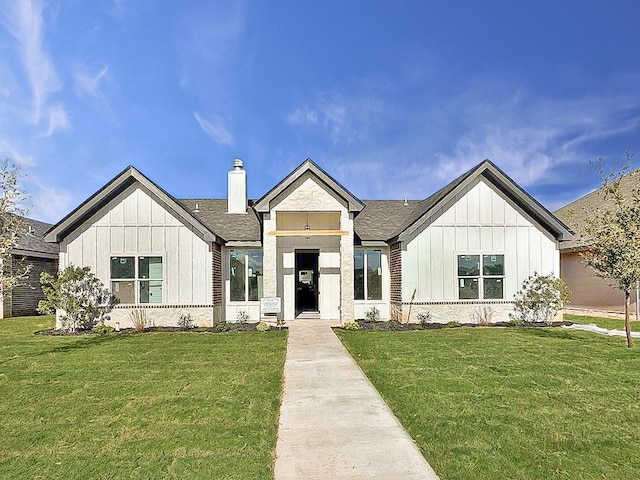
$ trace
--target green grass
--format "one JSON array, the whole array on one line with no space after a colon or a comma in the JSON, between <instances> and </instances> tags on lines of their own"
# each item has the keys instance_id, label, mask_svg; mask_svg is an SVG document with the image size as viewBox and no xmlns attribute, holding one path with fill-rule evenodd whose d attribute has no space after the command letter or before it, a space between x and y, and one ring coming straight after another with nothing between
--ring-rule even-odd
<instances>
[{"instance_id":1,"label":"green grass","mask_svg":"<svg viewBox=\"0 0 640 480\"><path fill-rule=\"evenodd\" d=\"M0 319L0 476L4 479L45 478L50 479L91 478L108 479L147 478L272 479L286 341L286 332L255 332L218 334L182 333L113 334L102 336L57 337L33 335L33 331L52 327L51 317Z\"/></svg>"},{"instance_id":2,"label":"green grass","mask_svg":"<svg viewBox=\"0 0 640 480\"><path fill-rule=\"evenodd\" d=\"M626 349L624 338L611 338L583 332L537 328L461 328L410 332L389 332L339 331L340 338L417 443L442 480L505 479L632 479L640 476L640 349Z\"/></svg>"},{"instance_id":3,"label":"green grass","mask_svg":"<svg viewBox=\"0 0 640 480\"><path fill-rule=\"evenodd\" d=\"M614 329L619 330L624 330L625 328L623 319L616 319L597 317L568 314L563 315L564 320L575 323L586 324L594 324L602 328L605 328L610 330ZM640 331L640 322L635 321L635 314L632 313L630 325L632 331Z\"/></svg>"}]
</instances>

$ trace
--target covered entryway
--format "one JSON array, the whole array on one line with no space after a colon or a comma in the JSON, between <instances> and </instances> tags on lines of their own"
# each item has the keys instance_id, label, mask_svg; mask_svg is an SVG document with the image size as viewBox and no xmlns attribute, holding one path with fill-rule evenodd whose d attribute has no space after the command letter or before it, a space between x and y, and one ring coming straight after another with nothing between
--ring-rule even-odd
<instances>
[{"instance_id":1,"label":"covered entryway","mask_svg":"<svg viewBox=\"0 0 640 480\"><path fill-rule=\"evenodd\" d=\"M296 282L295 307L296 317L305 314L319 318L319 287L320 283L319 274L319 250L295 250L295 276Z\"/></svg>"}]
</instances>

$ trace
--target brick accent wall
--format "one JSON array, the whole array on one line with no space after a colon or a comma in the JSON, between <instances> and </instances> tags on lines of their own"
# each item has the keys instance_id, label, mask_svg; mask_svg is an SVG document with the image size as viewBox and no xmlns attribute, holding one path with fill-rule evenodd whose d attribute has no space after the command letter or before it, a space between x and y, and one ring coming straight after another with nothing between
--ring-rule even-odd
<instances>
[{"instance_id":1,"label":"brick accent wall","mask_svg":"<svg viewBox=\"0 0 640 480\"><path fill-rule=\"evenodd\" d=\"M222 281L223 276L222 267L222 247L218 244L214 243L212 253L212 298L214 306L221 306L223 302L222 287L223 282Z\"/></svg>"},{"instance_id":2,"label":"brick accent wall","mask_svg":"<svg viewBox=\"0 0 640 480\"><path fill-rule=\"evenodd\" d=\"M40 284L40 276L42 272L47 272L52 274L56 274L58 269L58 261L53 259L34 257L19 257L13 256L12 261L13 272L21 271L26 265L32 265L28 279L13 288L11 294L11 316L19 316L38 315L37 309L38 302L44 298Z\"/></svg>"},{"instance_id":3,"label":"brick accent wall","mask_svg":"<svg viewBox=\"0 0 640 480\"><path fill-rule=\"evenodd\" d=\"M401 242L391 244L390 249L390 299L392 304L401 304L402 300L402 259Z\"/></svg>"}]
</instances>

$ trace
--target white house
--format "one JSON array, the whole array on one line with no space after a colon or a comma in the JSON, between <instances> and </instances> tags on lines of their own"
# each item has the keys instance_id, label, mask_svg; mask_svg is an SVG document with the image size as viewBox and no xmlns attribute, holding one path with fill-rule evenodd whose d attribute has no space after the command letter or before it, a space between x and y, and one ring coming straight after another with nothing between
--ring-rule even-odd
<instances>
[{"instance_id":1,"label":"white house","mask_svg":"<svg viewBox=\"0 0 640 480\"><path fill-rule=\"evenodd\" d=\"M210 325L219 318L233 321L245 313L252 322L260 318L260 298L281 297L283 320L315 318L345 322L364 317L375 306L383 320L392 317L415 322L420 312L429 311L434 322L469 322L481 306L491 306L494 321L506 320L515 294L524 279L535 271L543 274L559 272L559 242L573 237L567 227L487 159L423 201L359 200L310 159L305 161L259 200L247 200L247 173L239 159L228 175L228 199L176 199L131 166L126 169L47 232L45 241L59 243L61 270L70 265L89 266L120 301L110 320L126 327L131 309L144 309L155 325L175 325L181 313L189 313L198 325Z\"/></svg>"}]
</instances>

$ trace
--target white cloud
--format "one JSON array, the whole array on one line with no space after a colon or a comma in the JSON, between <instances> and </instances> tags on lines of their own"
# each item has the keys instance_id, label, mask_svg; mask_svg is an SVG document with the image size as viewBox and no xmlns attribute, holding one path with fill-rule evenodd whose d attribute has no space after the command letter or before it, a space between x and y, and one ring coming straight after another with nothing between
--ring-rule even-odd
<instances>
[{"instance_id":1,"label":"white cloud","mask_svg":"<svg viewBox=\"0 0 640 480\"><path fill-rule=\"evenodd\" d=\"M42 118L48 114L46 106L49 95L60 90L62 86L55 69L53 62L43 44L43 33L44 29L43 12L45 8L44 4L37 0L14 1L10 0L2 3L0 10L2 22L5 27L18 42L21 60L32 91L32 110L30 114L30 122L34 125L39 124Z\"/></svg>"},{"instance_id":2,"label":"white cloud","mask_svg":"<svg viewBox=\"0 0 640 480\"><path fill-rule=\"evenodd\" d=\"M68 131L72 129L71 123L64 107L60 104L54 104L49 107L47 112L48 122L47 130L43 136L45 137L49 137L57 131Z\"/></svg>"},{"instance_id":3,"label":"white cloud","mask_svg":"<svg viewBox=\"0 0 640 480\"><path fill-rule=\"evenodd\" d=\"M46 185L36 180L31 179L30 183L36 187L31 196L33 207L30 211L37 212L37 219L47 222L56 223L69 213L74 206L72 196L69 192L50 185Z\"/></svg>"},{"instance_id":4,"label":"white cloud","mask_svg":"<svg viewBox=\"0 0 640 480\"><path fill-rule=\"evenodd\" d=\"M318 94L305 105L294 108L285 118L290 125L298 127L318 129L328 136L334 145L340 143L351 143L367 140L381 124L381 116L385 109L380 99L375 96L358 95L350 97L337 93L323 93Z\"/></svg>"},{"instance_id":5,"label":"white cloud","mask_svg":"<svg viewBox=\"0 0 640 480\"><path fill-rule=\"evenodd\" d=\"M233 145L233 137L224 125L220 119L206 120L197 112L193 112L194 117L206 135L208 136L217 143L223 145Z\"/></svg>"},{"instance_id":6,"label":"white cloud","mask_svg":"<svg viewBox=\"0 0 640 480\"><path fill-rule=\"evenodd\" d=\"M9 158L18 165L25 168L34 167L36 163L35 159L31 156L23 154L19 149L14 146L8 139L0 138L0 158Z\"/></svg>"},{"instance_id":7,"label":"white cloud","mask_svg":"<svg viewBox=\"0 0 640 480\"><path fill-rule=\"evenodd\" d=\"M75 89L77 94L80 96L88 96L99 99L103 98L102 92L100 90L101 83L108 73L109 67L107 64L97 72L91 72L86 68L82 66L78 66L74 72Z\"/></svg>"}]
</instances>

